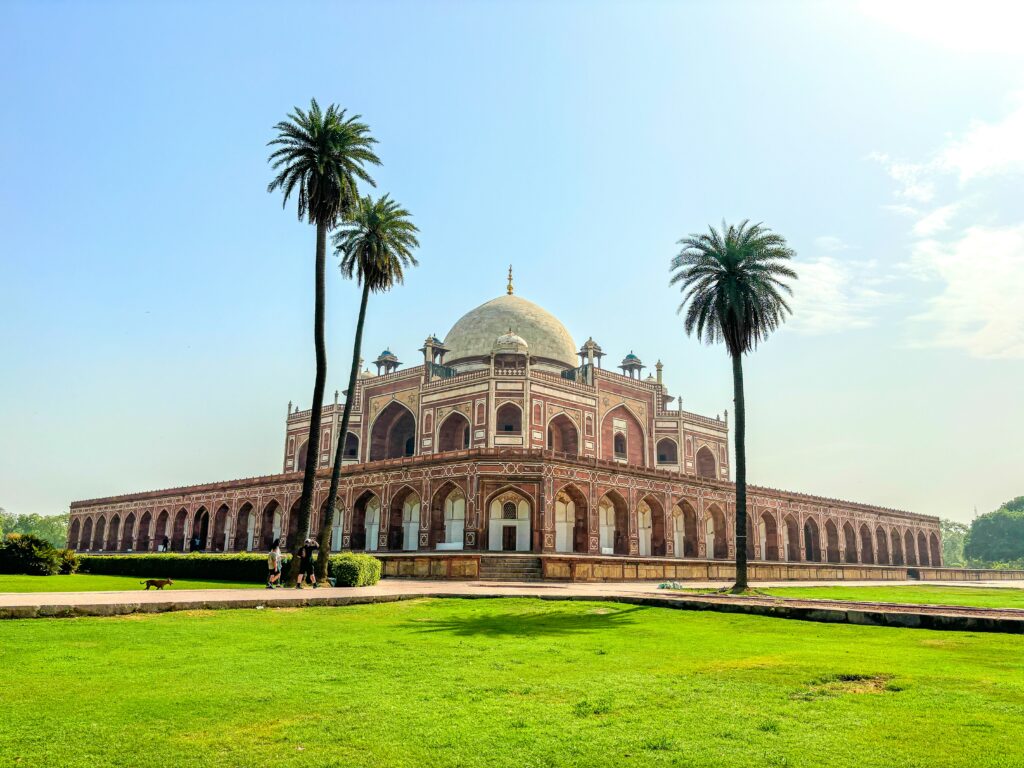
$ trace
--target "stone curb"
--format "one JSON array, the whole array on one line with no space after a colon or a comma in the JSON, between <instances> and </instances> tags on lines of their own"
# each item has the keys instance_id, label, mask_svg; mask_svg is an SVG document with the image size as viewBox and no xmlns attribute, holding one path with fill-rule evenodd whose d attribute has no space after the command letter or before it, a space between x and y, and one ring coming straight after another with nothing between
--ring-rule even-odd
<instances>
[{"instance_id":1,"label":"stone curb","mask_svg":"<svg viewBox=\"0 0 1024 768\"><path fill-rule=\"evenodd\" d=\"M408 593L404 594L242 598L225 600L101 603L71 605L47 604L0 607L0 619L97 617L180 611L320 607L336 607L394 602L418 599L484 599L530 597L537 599L559 601L608 602L679 610L710 611L816 622L951 631L967 631L1024 634L1024 619L1015 617L995 617L856 608L848 609L724 601L702 598L662 597L611 595L534 595L463 593Z\"/></svg>"}]
</instances>

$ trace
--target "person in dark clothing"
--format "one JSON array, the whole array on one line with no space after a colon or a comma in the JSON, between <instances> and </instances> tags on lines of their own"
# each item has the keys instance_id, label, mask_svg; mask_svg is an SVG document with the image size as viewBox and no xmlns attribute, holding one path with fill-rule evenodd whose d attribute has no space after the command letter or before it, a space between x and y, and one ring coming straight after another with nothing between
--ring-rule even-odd
<instances>
[{"instance_id":1,"label":"person in dark clothing","mask_svg":"<svg viewBox=\"0 0 1024 768\"><path fill-rule=\"evenodd\" d=\"M170 541L168 536L164 535L161 542L161 546L160 551L165 552L169 551Z\"/></svg>"},{"instance_id":2,"label":"person in dark clothing","mask_svg":"<svg viewBox=\"0 0 1024 768\"><path fill-rule=\"evenodd\" d=\"M304 543L299 552L300 564L300 569L296 586L297 589L303 589L303 580L308 580L311 585L315 588L319 586L316 581L314 570L315 555L319 548L318 542L311 538L307 538Z\"/></svg>"}]
</instances>

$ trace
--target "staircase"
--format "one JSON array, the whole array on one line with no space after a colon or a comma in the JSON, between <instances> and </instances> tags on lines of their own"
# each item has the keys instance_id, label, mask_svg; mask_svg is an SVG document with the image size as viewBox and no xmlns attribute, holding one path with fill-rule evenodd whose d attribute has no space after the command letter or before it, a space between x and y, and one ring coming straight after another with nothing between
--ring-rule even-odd
<instances>
[{"instance_id":1,"label":"staircase","mask_svg":"<svg viewBox=\"0 0 1024 768\"><path fill-rule=\"evenodd\" d=\"M522 556L480 555L480 580L491 581L533 581L542 579L542 571L540 559L536 557Z\"/></svg>"}]
</instances>

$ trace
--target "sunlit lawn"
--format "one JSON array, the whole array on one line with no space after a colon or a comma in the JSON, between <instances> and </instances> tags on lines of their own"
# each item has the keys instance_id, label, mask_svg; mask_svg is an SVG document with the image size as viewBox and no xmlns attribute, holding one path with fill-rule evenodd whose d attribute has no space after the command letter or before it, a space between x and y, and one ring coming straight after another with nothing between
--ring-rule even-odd
<instances>
[{"instance_id":1,"label":"sunlit lawn","mask_svg":"<svg viewBox=\"0 0 1024 768\"><path fill-rule=\"evenodd\" d=\"M248 610L0 622L0 765L65 766L833 766L1024 766L1024 637L838 625L599 603L504 600L429 600L338 608Z\"/></svg>"},{"instance_id":2,"label":"sunlit lawn","mask_svg":"<svg viewBox=\"0 0 1024 768\"><path fill-rule=\"evenodd\" d=\"M759 591L781 597L808 598L840 600L859 600L877 602L903 602L907 603L955 605L989 608L1015 608L1024 609L1024 588L989 588L965 586L961 587L915 585L899 586L848 586L836 585L819 587L791 587L759 589Z\"/></svg>"},{"instance_id":3,"label":"sunlit lawn","mask_svg":"<svg viewBox=\"0 0 1024 768\"><path fill-rule=\"evenodd\" d=\"M51 592L118 591L145 590L142 577L81 574L52 576L0 575L0 593ZM174 583L164 588L165 590L263 587L265 585L241 582L186 580L174 579Z\"/></svg>"}]
</instances>

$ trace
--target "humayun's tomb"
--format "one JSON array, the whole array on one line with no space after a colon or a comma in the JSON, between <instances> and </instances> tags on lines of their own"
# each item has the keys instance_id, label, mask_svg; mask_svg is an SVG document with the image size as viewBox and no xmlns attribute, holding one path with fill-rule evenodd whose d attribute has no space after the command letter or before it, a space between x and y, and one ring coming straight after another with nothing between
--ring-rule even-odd
<instances>
[{"instance_id":1,"label":"humayun's tomb","mask_svg":"<svg viewBox=\"0 0 1024 768\"><path fill-rule=\"evenodd\" d=\"M449 577L543 576L550 578L727 578L732 574L734 486L730 481L728 417L698 415L681 409L664 384L660 361L646 378L642 361L630 351L615 372L603 366L603 349L590 337L578 349L567 329L550 312L514 294L510 278L507 294L482 304L459 319L442 341L431 334L421 345L422 363L403 369L396 355L385 349L374 362L378 373L362 372L356 386L350 428L344 439L344 462L332 549L373 551L384 559L386 574ZM155 551L167 538L172 551L265 551L275 538L293 539L304 464L314 455L319 463L312 531L319 529L343 409L337 395L324 409L320 446L306 445L310 412L288 407L281 474L72 502L68 545L79 550L123 552ZM748 490L748 553L754 578L927 578L943 558L938 517L752 485Z\"/></svg>"}]
</instances>

